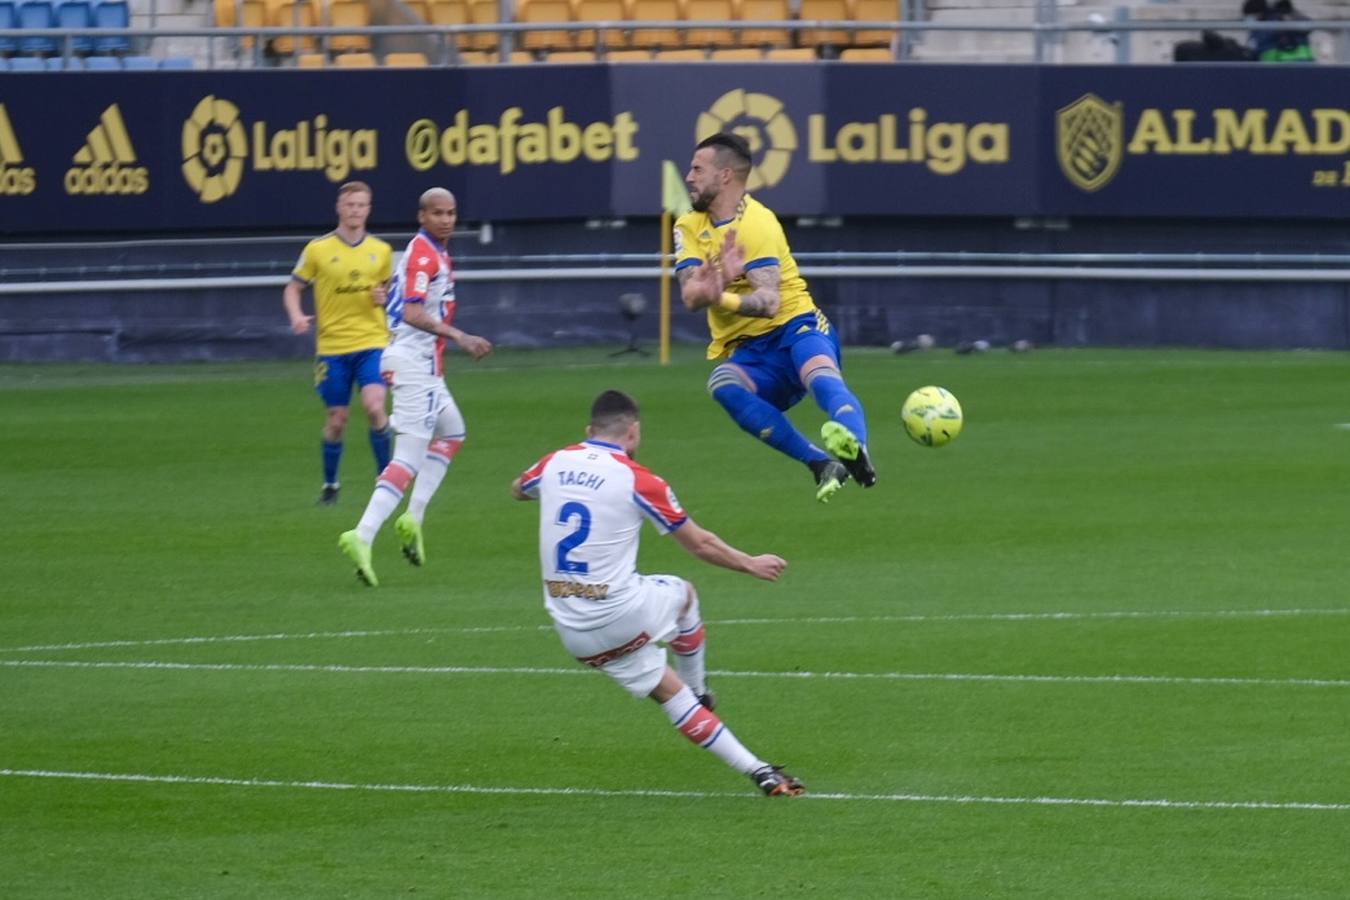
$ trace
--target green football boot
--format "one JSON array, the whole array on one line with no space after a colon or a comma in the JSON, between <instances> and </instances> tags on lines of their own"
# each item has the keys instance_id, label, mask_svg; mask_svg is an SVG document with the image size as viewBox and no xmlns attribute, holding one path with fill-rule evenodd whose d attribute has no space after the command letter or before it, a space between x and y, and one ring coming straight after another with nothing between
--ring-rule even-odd
<instances>
[{"instance_id":1,"label":"green football boot","mask_svg":"<svg viewBox=\"0 0 1350 900\"><path fill-rule=\"evenodd\" d=\"M835 421L827 421L821 427L821 436L826 450L844 465L853 479L864 488L869 488L876 484L876 474L868 455L867 449L847 427Z\"/></svg>"},{"instance_id":2,"label":"green football boot","mask_svg":"<svg viewBox=\"0 0 1350 900\"><path fill-rule=\"evenodd\" d=\"M817 485L816 498L820 503L825 503L843 487L848 478L848 472L844 465L833 459L821 459L808 464L815 477Z\"/></svg>"},{"instance_id":3,"label":"green football boot","mask_svg":"<svg viewBox=\"0 0 1350 900\"><path fill-rule=\"evenodd\" d=\"M338 544L339 548L356 566L356 574L358 578L370 587L378 587L378 581L371 564L371 546L360 539L356 530L344 532L340 535Z\"/></svg>"},{"instance_id":4,"label":"green football boot","mask_svg":"<svg viewBox=\"0 0 1350 900\"><path fill-rule=\"evenodd\" d=\"M424 546L421 526L410 514L405 512L395 520L394 527L401 544L403 554L413 566L423 566L425 559Z\"/></svg>"}]
</instances>

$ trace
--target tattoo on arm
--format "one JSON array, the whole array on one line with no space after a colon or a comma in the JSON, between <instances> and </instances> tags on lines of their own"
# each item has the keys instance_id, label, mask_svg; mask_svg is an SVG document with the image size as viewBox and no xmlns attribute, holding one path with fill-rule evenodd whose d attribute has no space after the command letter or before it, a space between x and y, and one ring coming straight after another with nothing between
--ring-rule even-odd
<instances>
[{"instance_id":1,"label":"tattoo on arm","mask_svg":"<svg viewBox=\"0 0 1350 900\"><path fill-rule=\"evenodd\" d=\"M776 265L768 265L753 269L745 274L753 289L749 294L743 296L739 314L752 317L772 318L778 313L780 306L779 288L781 277L780 267Z\"/></svg>"}]
</instances>

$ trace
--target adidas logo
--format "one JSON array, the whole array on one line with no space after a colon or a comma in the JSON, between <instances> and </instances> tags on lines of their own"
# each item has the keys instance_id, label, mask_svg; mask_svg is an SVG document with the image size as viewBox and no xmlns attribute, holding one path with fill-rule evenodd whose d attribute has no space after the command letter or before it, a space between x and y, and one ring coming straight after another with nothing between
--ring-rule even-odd
<instances>
[{"instance_id":1,"label":"adidas logo","mask_svg":"<svg viewBox=\"0 0 1350 900\"><path fill-rule=\"evenodd\" d=\"M9 195L29 195L36 189L36 173L32 167L23 167L23 154L4 105L0 103L0 196Z\"/></svg>"},{"instance_id":2,"label":"adidas logo","mask_svg":"<svg viewBox=\"0 0 1350 900\"><path fill-rule=\"evenodd\" d=\"M129 137L118 105L114 103L104 110L97 125L88 135L85 145L73 157L74 165L65 173L64 184L67 195L121 195L146 193L149 186L148 169L135 165L137 157Z\"/></svg>"}]
</instances>

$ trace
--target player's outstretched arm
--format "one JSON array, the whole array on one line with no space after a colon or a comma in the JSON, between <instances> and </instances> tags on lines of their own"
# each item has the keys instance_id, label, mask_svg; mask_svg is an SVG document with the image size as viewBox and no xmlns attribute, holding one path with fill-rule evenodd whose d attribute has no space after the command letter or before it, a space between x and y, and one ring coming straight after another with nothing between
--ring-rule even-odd
<instances>
[{"instance_id":1,"label":"player's outstretched arm","mask_svg":"<svg viewBox=\"0 0 1350 900\"><path fill-rule=\"evenodd\" d=\"M676 540L684 549L704 562L749 574L762 580L776 581L786 567L786 563L782 558L772 554L750 555L724 542L718 535L697 525L692 519L688 520L673 533Z\"/></svg>"}]
</instances>

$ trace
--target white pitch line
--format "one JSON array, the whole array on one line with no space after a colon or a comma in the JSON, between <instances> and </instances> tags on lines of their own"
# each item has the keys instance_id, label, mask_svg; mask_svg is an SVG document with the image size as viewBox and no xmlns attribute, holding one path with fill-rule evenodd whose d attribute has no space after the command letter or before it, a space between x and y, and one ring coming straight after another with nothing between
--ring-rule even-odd
<instances>
[{"instance_id":1,"label":"white pitch line","mask_svg":"<svg viewBox=\"0 0 1350 900\"><path fill-rule=\"evenodd\" d=\"M887 681L935 681L1068 684L1115 684L1303 687L1335 688L1350 687L1350 680L1305 678L1205 677L1138 675L1055 675L976 673L847 672L710 670L707 675L722 678L858 680ZM252 672L299 672L355 674L476 675L582 675L591 670L583 668L504 666L363 666L332 664L250 664L153 661L5 660L0 660L0 668L48 668Z\"/></svg>"},{"instance_id":2,"label":"white pitch line","mask_svg":"<svg viewBox=\"0 0 1350 900\"><path fill-rule=\"evenodd\" d=\"M393 793L592 797L600 798L758 799L758 795L747 792L720 792L683 790L489 786L466 784L397 784L280 780L270 779L124 773L78 772L22 769L0 769L0 777L137 783ZM1124 799L1049 797L1011 797L978 795L878 794L826 793L808 793L799 799L822 801L941 803L967 805L993 805L1176 809L1181 810L1254 810L1343 812L1350 811L1350 803L1287 801L1199 801L1160 799Z\"/></svg>"},{"instance_id":3,"label":"white pitch line","mask_svg":"<svg viewBox=\"0 0 1350 900\"><path fill-rule=\"evenodd\" d=\"M1341 616L1350 615L1350 608L1302 608L1298 609L1273 609L1190 611L1143 611L971 613L813 617L706 619L706 624L717 626L878 623L1069 621L1088 620L1217 619ZM427 627L402 629L329 631L224 635L136 640L118 640L41 644L0 648L0 653L41 652L131 647L326 639L429 635L434 634L551 631L551 625L531 625L444 627Z\"/></svg>"}]
</instances>

